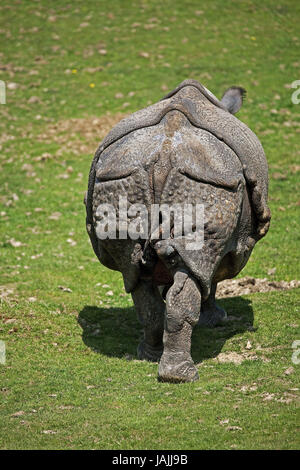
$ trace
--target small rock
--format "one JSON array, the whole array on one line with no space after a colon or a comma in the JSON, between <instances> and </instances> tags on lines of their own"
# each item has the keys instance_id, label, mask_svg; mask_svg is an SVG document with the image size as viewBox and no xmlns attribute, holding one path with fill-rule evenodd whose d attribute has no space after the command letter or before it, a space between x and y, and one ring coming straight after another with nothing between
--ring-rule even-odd
<instances>
[{"instance_id":1,"label":"small rock","mask_svg":"<svg viewBox=\"0 0 300 470\"><path fill-rule=\"evenodd\" d=\"M18 88L18 84L13 82L11 82L7 84L7 89L12 90L16 90Z\"/></svg>"},{"instance_id":2,"label":"small rock","mask_svg":"<svg viewBox=\"0 0 300 470\"><path fill-rule=\"evenodd\" d=\"M10 416L12 417L19 417L24 415L26 413L22 410L21 410L17 412L15 412L15 413Z\"/></svg>"},{"instance_id":3,"label":"small rock","mask_svg":"<svg viewBox=\"0 0 300 470\"><path fill-rule=\"evenodd\" d=\"M70 288L62 286L58 286L58 288L62 290L63 292L67 292L71 293L72 291Z\"/></svg>"},{"instance_id":4,"label":"small rock","mask_svg":"<svg viewBox=\"0 0 300 470\"><path fill-rule=\"evenodd\" d=\"M6 324L16 323L14 322L18 321L14 318L11 318L6 320L3 322Z\"/></svg>"},{"instance_id":5,"label":"small rock","mask_svg":"<svg viewBox=\"0 0 300 470\"><path fill-rule=\"evenodd\" d=\"M222 420L218 423L220 423L220 425L224 425L229 423L229 419L226 419Z\"/></svg>"},{"instance_id":6,"label":"small rock","mask_svg":"<svg viewBox=\"0 0 300 470\"><path fill-rule=\"evenodd\" d=\"M18 247L23 246L23 243L14 239L13 237L12 239L8 240L8 243L15 248Z\"/></svg>"},{"instance_id":7,"label":"small rock","mask_svg":"<svg viewBox=\"0 0 300 470\"><path fill-rule=\"evenodd\" d=\"M32 104L39 103L40 101L40 99L36 96L31 96L28 100L28 104Z\"/></svg>"},{"instance_id":8,"label":"small rock","mask_svg":"<svg viewBox=\"0 0 300 470\"><path fill-rule=\"evenodd\" d=\"M62 214L59 212L53 212L48 218L51 220L59 220L59 218L60 218Z\"/></svg>"},{"instance_id":9,"label":"small rock","mask_svg":"<svg viewBox=\"0 0 300 470\"><path fill-rule=\"evenodd\" d=\"M241 427L237 426L230 426L226 427L226 430L229 431L241 431L242 429Z\"/></svg>"}]
</instances>

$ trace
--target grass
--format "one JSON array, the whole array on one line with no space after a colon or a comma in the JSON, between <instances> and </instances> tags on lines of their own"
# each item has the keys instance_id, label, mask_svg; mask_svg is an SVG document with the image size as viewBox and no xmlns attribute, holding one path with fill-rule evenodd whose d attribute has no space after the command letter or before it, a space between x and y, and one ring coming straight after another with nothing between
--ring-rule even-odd
<instances>
[{"instance_id":1,"label":"grass","mask_svg":"<svg viewBox=\"0 0 300 470\"><path fill-rule=\"evenodd\" d=\"M255 131L263 143L270 167L270 204L273 216L270 232L256 247L248 264L241 274L280 280L299 279L299 106L292 104L290 83L299 78L299 2L284 0L279 3L251 1L209 2L190 1L140 2L116 0L112 2L76 1L69 5L59 0L51 5L45 1L18 2L3 0L0 7L0 79L7 83L7 104L0 106L0 232L1 285L0 322L0 340L6 341L7 363L0 366L0 448L5 449L231 449L299 449L298 404L299 366L292 363L292 343L299 338L299 289L237 297L219 302L237 319L224 328L194 331L192 356L199 366L200 382L182 385L162 384L156 381L157 365L136 360L136 348L141 332L130 298L124 291L120 275L99 265L92 251L85 229L83 198L92 156L103 131L89 136L71 123L66 134L64 124L80 118L91 126L94 118L131 112L156 101L186 78L198 79L219 97L230 84L243 85L249 95L238 116ZM222 358L239 357L241 364L217 361ZM277 268L274 274L268 275L270 268Z\"/></svg>"}]
</instances>

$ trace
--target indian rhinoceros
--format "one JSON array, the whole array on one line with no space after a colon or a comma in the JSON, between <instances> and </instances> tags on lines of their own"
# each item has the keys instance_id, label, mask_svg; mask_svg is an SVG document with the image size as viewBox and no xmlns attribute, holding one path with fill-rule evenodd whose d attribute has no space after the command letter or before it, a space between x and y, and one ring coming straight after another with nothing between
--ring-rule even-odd
<instances>
[{"instance_id":1,"label":"indian rhinoceros","mask_svg":"<svg viewBox=\"0 0 300 470\"><path fill-rule=\"evenodd\" d=\"M190 382L198 379L198 373L190 354L192 329L197 324L214 327L226 317L226 312L215 304L217 282L236 276L245 265L256 242L268 232L271 215L267 204L268 182L268 170L264 151L256 135L244 124L234 116L242 104L245 91L239 87L232 87L226 91L220 101L207 89L196 80L185 80L174 90L157 103L126 117L115 126L99 146L92 163L86 197L87 229L95 254L105 267L122 272L126 292L130 293L144 330L144 336L138 347L138 358L159 362L158 380L174 382ZM115 211L116 220L120 219L120 198L126 200L127 208L134 204L146 207L151 215L151 206L196 204L204 206L204 242L199 249L189 248L187 242L194 233L174 234L171 217L171 230L167 237L163 237L160 225L163 220L159 219L155 237L150 229L146 237L128 237L117 225L116 236L104 235L98 229L103 219L102 207L112 207ZM129 223L132 217L128 211L125 221Z\"/></svg>"}]
</instances>

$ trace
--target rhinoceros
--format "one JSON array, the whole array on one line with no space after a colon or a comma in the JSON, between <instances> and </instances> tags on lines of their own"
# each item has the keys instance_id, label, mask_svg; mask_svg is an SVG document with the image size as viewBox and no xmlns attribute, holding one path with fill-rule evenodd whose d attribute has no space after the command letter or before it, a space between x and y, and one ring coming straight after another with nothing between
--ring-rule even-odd
<instances>
[{"instance_id":1,"label":"rhinoceros","mask_svg":"<svg viewBox=\"0 0 300 470\"><path fill-rule=\"evenodd\" d=\"M126 117L115 126L101 143L95 154L89 174L88 190L85 197L87 230L95 253L102 264L108 268L122 273L126 292L131 294L144 334L137 350L138 357L142 360L159 361L158 380L173 382L192 382L200 377L191 356L191 331L197 324L212 327L224 321L227 313L215 303L217 282L236 276L245 265L256 242L268 232L271 215L267 204L268 188L268 166L263 149L256 135L234 115L241 107L245 91L242 87L230 87L219 101L206 87L195 80L185 80L159 102ZM174 213L170 220L170 232L161 231L162 218L158 218L156 230L129 237L121 228L120 198L126 201L127 213L122 215L122 227L135 219L128 209L132 204L146 208L151 219L151 207L171 206L182 207L200 205L203 209L202 245L196 246L186 243L194 237L195 223L190 226L190 233L174 233ZM100 207L113 209L117 225L115 232L108 230L104 236L101 230L104 214ZM107 227L112 217L105 221ZM141 215L136 213L136 221Z\"/></svg>"}]
</instances>

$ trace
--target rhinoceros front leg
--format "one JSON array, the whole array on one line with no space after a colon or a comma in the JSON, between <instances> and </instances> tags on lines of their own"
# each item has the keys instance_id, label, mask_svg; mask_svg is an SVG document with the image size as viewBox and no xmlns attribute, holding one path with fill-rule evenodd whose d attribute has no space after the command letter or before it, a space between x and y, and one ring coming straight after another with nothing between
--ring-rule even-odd
<instances>
[{"instance_id":1,"label":"rhinoceros front leg","mask_svg":"<svg viewBox=\"0 0 300 470\"><path fill-rule=\"evenodd\" d=\"M178 270L174 276L174 282L172 286L169 290L166 297L166 308L165 329L163 339L164 347L164 351L159 364L158 378L162 381L173 382L192 382L199 378L197 370L191 357L191 337L193 326L196 325L199 317L201 301L201 294L196 281L191 275L183 270Z\"/></svg>"},{"instance_id":2,"label":"rhinoceros front leg","mask_svg":"<svg viewBox=\"0 0 300 470\"><path fill-rule=\"evenodd\" d=\"M212 284L211 291L208 299L202 302L200 316L198 324L199 326L204 327L212 328L218 325L223 323L221 322L226 319L227 315L226 311L216 304L215 296L217 284Z\"/></svg>"},{"instance_id":3,"label":"rhinoceros front leg","mask_svg":"<svg viewBox=\"0 0 300 470\"><path fill-rule=\"evenodd\" d=\"M145 359L149 361L158 361L162 355L163 349L163 341L164 319L165 304L161 296L157 287L153 285L151 281L140 280L138 284L132 293L133 301L140 321L144 330L144 338L140 343L137 351L139 359Z\"/></svg>"}]
</instances>

